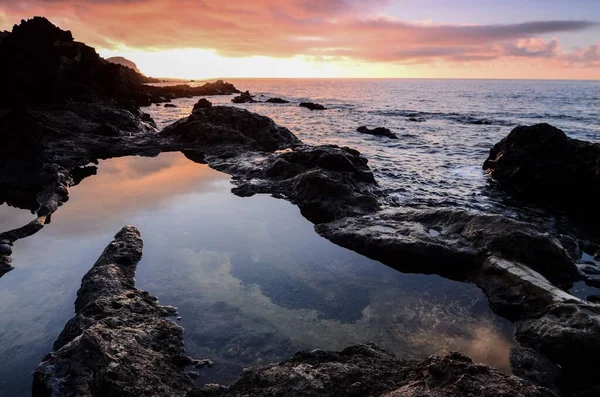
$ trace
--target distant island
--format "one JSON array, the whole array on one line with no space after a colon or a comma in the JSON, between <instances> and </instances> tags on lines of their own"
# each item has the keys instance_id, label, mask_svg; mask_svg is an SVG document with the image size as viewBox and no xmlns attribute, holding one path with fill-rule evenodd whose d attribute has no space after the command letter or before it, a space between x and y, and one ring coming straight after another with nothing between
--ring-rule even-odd
<instances>
[{"instance_id":1,"label":"distant island","mask_svg":"<svg viewBox=\"0 0 600 397\"><path fill-rule=\"evenodd\" d=\"M139 73L141 73L136 64L132 61L125 58L121 56L115 56L117 57L113 57L105 58L108 62L128 67Z\"/></svg>"}]
</instances>

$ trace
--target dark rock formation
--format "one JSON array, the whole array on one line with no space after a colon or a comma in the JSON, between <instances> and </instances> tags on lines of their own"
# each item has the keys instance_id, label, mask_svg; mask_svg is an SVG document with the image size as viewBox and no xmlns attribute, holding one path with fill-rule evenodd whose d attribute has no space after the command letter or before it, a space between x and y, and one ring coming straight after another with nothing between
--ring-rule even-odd
<instances>
[{"instance_id":1,"label":"dark rock formation","mask_svg":"<svg viewBox=\"0 0 600 397\"><path fill-rule=\"evenodd\" d=\"M141 396L145 395L168 396L183 396L193 386L191 381L184 371L184 367L192 361L184 354L183 329L163 316L175 314L175 308L159 306L156 298L134 287L134 277L137 265L142 255L142 242L138 230L129 226L122 229L104 251L92 268L84 277L75 302L75 316L68 322L53 346L53 352L46 356L33 374L32 397L87 396Z\"/></svg>"},{"instance_id":2,"label":"dark rock formation","mask_svg":"<svg viewBox=\"0 0 600 397\"><path fill-rule=\"evenodd\" d=\"M377 199L383 196L367 164L367 160L354 150L335 146L319 146L315 147L304 145L287 129L276 125L271 119L240 109L217 106L211 108L197 109L186 119L181 120L164 129L159 135L164 139L162 144L177 150L186 150L187 155L195 151L202 151L211 156L208 160L211 166L234 176L234 183L238 186L232 191L239 195L246 196L258 193L266 193L285 198L298 205L305 216L313 222L325 222L345 216L370 213L380 208ZM288 148L292 149L265 156L265 152L271 152ZM257 153L263 158L259 161L252 160Z\"/></svg>"},{"instance_id":3,"label":"dark rock formation","mask_svg":"<svg viewBox=\"0 0 600 397\"><path fill-rule=\"evenodd\" d=\"M370 343L346 348L340 352L331 352L319 350L298 353L289 360L265 367L248 369L237 382L228 388L212 385L191 392L189 397L211 396L232 397L253 396L257 397L310 396L334 397L341 396L430 397L461 397L465 396L492 397L504 396L519 397L556 397L555 393L545 388L537 386L517 377L504 374L487 366L475 364L467 357L456 353L445 356L432 356L421 362L401 360Z\"/></svg>"},{"instance_id":4,"label":"dark rock formation","mask_svg":"<svg viewBox=\"0 0 600 397\"><path fill-rule=\"evenodd\" d=\"M3 88L0 98L0 106L16 106L21 104L46 103L67 99L90 101L112 97L128 97L129 92L149 81L146 77L129 68L108 62L99 57L94 49L74 40L70 32L61 30L44 18L37 17L14 26L12 32L4 37L0 46L0 84Z\"/></svg>"},{"instance_id":5,"label":"dark rock formation","mask_svg":"<svg viewBox=\"0 0 600 397\"><path fill-rule=\"evenodd\" d=\"M383 136L387 137L391 139L398 139L397 135L393 133L388 129L383 127L377 127L373 129L369 129L369 128L365 126L361 126L357 128L357 131L361 133L366 134L378 136Z\"/></svg>"},{"instance_id":6,"label":"dark rock formation","mask_svg":"<svg viewBox=\"0 0 600 397\"><path fill-rule=\"evenodd\" d=\"M305 217L315 223L328 222L346 216L353 216L371 213L379 209L378 198L384 198L367 164L367 160L356 151L345 147L341 148L335 145L309 146L295 146L292 150L268 157L254 170L235 172L237 187L232 190L235 194L246 196L258 193L266 193L285 198L298 206ZM237 175L243 175L242 179Z\"/></svg>"},{"instance_id":7,"label":"dark rock formation","mask_svg":"<svg viewBox=\"0 0 600 397\"><path fill-rule=\"evenodd\" d=\"M218 80L212 83L206 83L201 86L193 87L187 84L170 86L142 86L134 95L144 103L137 103L141 106L146 105L157 102L166 102L176 98L200 96L225 95L230 95L241 92L235 86L222 80Z\"/></svg>"},{"instance_id":8,"label":"dark rock formation","mask_svg":"<svg viewBox=\"0 0 600 397\"><path fill-rule=\"evenodd\" d=\"M538 353L534 350L517 346L510 349L510 363L512 368L513 374L529 381L539 386L545 387L561 395L559 382L562 375L562 371L560 367L553 363L546 357Z\"/></svg>"},{"instance_id":9,"label":"dark rock formation","mask_svg":"<svg viewBox=\"0 0 600 397\"><path fill-rule=\"evenodd\" d=\"M407 118L407 121L414 122L424 122L426 121L425 118L421 117L411 117Z\"/></svg>"},{"instance_id":10,"label":"dark rock formation","mask_svg":"<svg viewBox=\"0 0 600 397\"><path fill-rule=\"evenodd\" d=\"M298 105L301 107L302 107L306 108L310 110L326 110L326 108L322 105L316 103L308 102L303 102Z\"/></svg>"},{"instance_id":11,"label":"dark rock formation","mask_svg":"<svg viewBox=\"0 0 600 397\"><path fill-rule=\"evenodd\" d=\"M194 105L193 110L194 111L200 109L212 108L212 103L206 99L204 98L202 98Z\"/></svg>"},{"instance_id":12,"label":"dark rock formation","mask_svg":"<svg viewBox=\"0 0 600 397\"><path fill-rule=\"evenodd\" d=\"M167 103L163 106L166 108L177 108L177 106L175 104Z\"/></svg>"},{"instance_id":13,"label":"dark rock formation","mask_svg":"<svg viewBox=\"0 0 600 397\"><path fill-rule=\"evenodd\" d=\"M518 322L515 335L518 342L522 345L533 349L548 357L552 362L561 366L563 373L561 380L562 387L566 389L574 396L590 397L600 395L600 382L596 374L596 369L600 363L600 305L580 302L582 303L557 303L550 306L539 316Z\"/></svg>"},{"instance_id":14,"label":"dark rock formation","mask_svg":"<svg viewBox=\"0 0 600 397\"><path fill-rule=\"evenodd\" d=\"M274 98L270 98L265 101L266 102L268 103L283 104L289 103L290 102L281 98L276 97Z\"/></svg>"},{"instance_id":15,"label":"dark rock formation","mask_svg":"<svg viewBox=\"0 0 600 397\"><path fill-rule=\"evenodd\" d=\"M238 96L232 99L232 102L237 104L244 103L255 103L256 101L253 96L248 92L250 91L247 91L243 92Z\"/></svg>"},{"instance_id":16,"label":"dark rock formation","mask_svg":"<svg viewBox=\"0 0 600 397\"><path fill-rule=\"evenodd\" d=\"M597 198L600 194L600 145L569 138L560 130L548 124L539 124L531 126L518 126L511 133L491 149L490 154L483 167L498 182L520 197L546 205L554 206L587 220L597 220L600 215L597 204Z\"/></svg>"},{"instance_id":17,"label":"dark rock formation","mask_svg":"<svg viewBox=\"0 0 600 397\"><path fill-rule=\"evenodd\" d=\"M192 150L205 150L212 147L219 147L224 150L230 149L239 153L239 148L245 148L250 151L274 151L302 143L288 129L277 125L269 118L241 109L230 107L216 106L208 108L196 108L188 118L182 119L167 127L159 134L162 139L161 145L172 145L175 150L187 149Z\"/></svg>"},{"instance_id":18,"label":"dark rock formation","mask_svg":"<svg viewBox=\"0 0 600 397\"><path fill-rule=\"evenodd\" d=\"M533 225L494 215L487 215L452 209L429 210L393 209L362 218L348 218L335 222L317 226L316 230L331 241L389 265L404 272L421 273L435 273L451 279L465 280L473 276L474 272L479 271L484 260L491 255L522 263L554 282L563 285L568 285L579 278L577 269L557 239L536 229Z\"/></svg>"},{"instance_id":19,"label":"dark rock formation","mask_svg":"<svg viewBox=\"0 0 600 397\"><path fill-rule=\"evenodd\" d=\"M149 78L129 67L109 62L101 58L94 49L82 43L76 42L69 31L63 31L42 17L36 17L13 27L13 31L3 36L0 46L0 84L3 88L0 98L0 108L71 101L95 102L101 100L133 101L140 106L158 102L159 98L180 97L195 95L229 95L238 91L233 85L219 81L198 87L191 87L187 85L168 87L153 87L145 84L159 81Z\"/></svg>"}]
</instances>

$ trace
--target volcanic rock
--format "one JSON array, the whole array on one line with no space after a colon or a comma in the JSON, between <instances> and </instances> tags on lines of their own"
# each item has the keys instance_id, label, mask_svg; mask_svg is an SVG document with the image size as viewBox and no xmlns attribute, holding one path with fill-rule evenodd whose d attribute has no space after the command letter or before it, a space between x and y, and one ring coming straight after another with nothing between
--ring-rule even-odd
<instances>
[{"instance_id":1,"label":"volcanic rock","mask_svg":"<svg viewBox=\"0 0 600 397\"><path fill-rule=\"evenodd\" d=\"M32 397L89 396L184 396L193 384L185 374L184 366L192 361L184 354L183 329L163 316L172 314L174 310L157 305L156 298L134 287L134 278L137 265L142 255L142 242L139 232L134 227L128 226L115 235L115 239L109 244L93 267L84 277L75 302L75 316L69 320L53 346L53 352L44 357L33 375Z\"/></svg>"},{"instance_id":2,"label":"volcanic rock","mask_svg":"<svg viewBox=\"0 0 600 397\"><path fill-rule=\"evenodd\" d=\"M322 105L316 103L308 102L303 102L298 105L301 107L302 107L306 108L310 110L326 110L326 108Z\"/></svg>"},{"instance_id":3,"label":"volcanic rock","mask_svg":"<svg viewBox=\"0 0 600 397\"><path fill-rule=\"evenodd\" d=\"M586 219L597 219L600 215L597 204L597 198L600 194L600 145L570 138L561 130L548 124L537 124L532 126L519 126L512 130L510 134L494 146L483 166L494 179L518 196L542 204L558 207L576 216Z\"/></svg>"},{"instance_id":4,"label":"volcanic rock","mask_svg":"<svg viewBox=\"0 0 600 397\"><path fill-rule=\"evenodd\" d=\"M398 139L397 135L393 133L388 129L383 127L378 127L373 129L369 129L369 128L365 126L361 126L357 128L357 131L361 133L366 134L378 136L383 136L387 137L391 139Z\"/></svg>"},{"instance_id":5,"label":"volcanic rock","mask_svg":"<svg viewBox=\"0 0 600 397\"><path fill-rule=\"evenodd\" d=\"M520 397L556 397L555 393L545 388L536 386L526 380L504 374L488 366L473 363L468 357L455 353L445 356L432 356L421 362L401 360L372 344L365 344L349 347L340 352L332 352L320 350L298 353L288 360L264 367L255 367L246 370L238 381L228 388L212 385L192 391L189 397L232 397L253 396L257 397L278 396L306 396L333 397L337 396L426 397L462 397L466 396L491 397L503 396Z\"/></svg>"}]
</instances>

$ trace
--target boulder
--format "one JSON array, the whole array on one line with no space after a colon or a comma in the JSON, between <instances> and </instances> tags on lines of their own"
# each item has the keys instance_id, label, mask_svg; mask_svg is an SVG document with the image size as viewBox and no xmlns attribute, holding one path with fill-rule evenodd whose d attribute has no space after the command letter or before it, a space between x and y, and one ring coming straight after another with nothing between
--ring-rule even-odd
<instances>
[{"instance_id":1,"label":"boulder","mask_svg":"<svg viewBox=\"0 0 600 397\"><path fill-rule=\"evenodd\" d=\"M519 126L512 130L510 134L492 148L483 168L504 187L519 197L545 205L557 207L585 220L597 220L600 215L596 199L600 194L600 145L570 138L561 130L548 124L537 124L532 126Z\"/></svg>"},{"instance_id":2,"label":"boulder","mask_svg":"<svg viewBox=\"0 0 600 397\"><path fill-rule=\"evenodd\" d=\"M382 127L377 127L373 129L369 129L369 128L365 126L361 126L357 128L357 131L361 133L366 134L378 136L382 136L387 137L391 139L398 139L397 135L393 133L389 129Z\"/></svg>"},{"instance_id":3,"label":"boulder","mask_svg":"<svg viewBox=\"0 0 600 397\"><path fill-rule=\"evenodd\" d=\"M212 107L212 103L206 99L204 98L202 98L194 105L193 110L194 111L200 109L205 109L210 108Z\"/></svg>"},{"instance_id":4,"label":"boulder","mask_svg":"<svg viewBox=\"0 0 600 397\"><path fill-rule=\"evenodd\" d=\"M167 103L163 106L166 108L177 108L177 106L175 104Z\"/></svg>"},{"instance_id":5,"label":"boulder","mask_svg":"<svg viewBox=\"0 0 600 397\"><path fill-rule=\"evenodd\" d=\"M326 110L326 108L322 105L316 103L308 102L303 102L298 105L301 107L302 107L306 108L310 110Z\"/></svg>"}]
</instances>

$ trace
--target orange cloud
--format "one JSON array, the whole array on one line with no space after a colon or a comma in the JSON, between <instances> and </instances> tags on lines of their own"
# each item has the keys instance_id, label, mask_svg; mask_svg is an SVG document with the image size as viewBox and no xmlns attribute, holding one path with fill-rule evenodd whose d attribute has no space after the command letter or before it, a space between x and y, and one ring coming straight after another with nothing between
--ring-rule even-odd
<instances>
[{"instance_id":1,"label":"orange cloud","mask_svg":"<svg viewBox=\"0 0 600 397\"><path fill-rule=\"evenodd\" d=\"M557 40L544 42L538 36L581 31L597 25L592 21L539 21L500 25L442 25L431 23L415 23L402 21L378 14L377 10L387 2L383 0L365 2L356 0L255 0L204 1L132 0L42 0L20 1L10 0L2 3L0 24L35 15L44 15L60 26L72 30L77 39L104 49L126 48L159 51L178 48L215 49L221 56L232 57L265 56L274 57L312 56L318 59L348 59L371 62L391 62L403 64L422 64L436 62L479 62L505 58L542 59L553 61L562 66L597 67L600 59L597 44L570 52L562 50Z\"/></svg>"}]
</instances>

